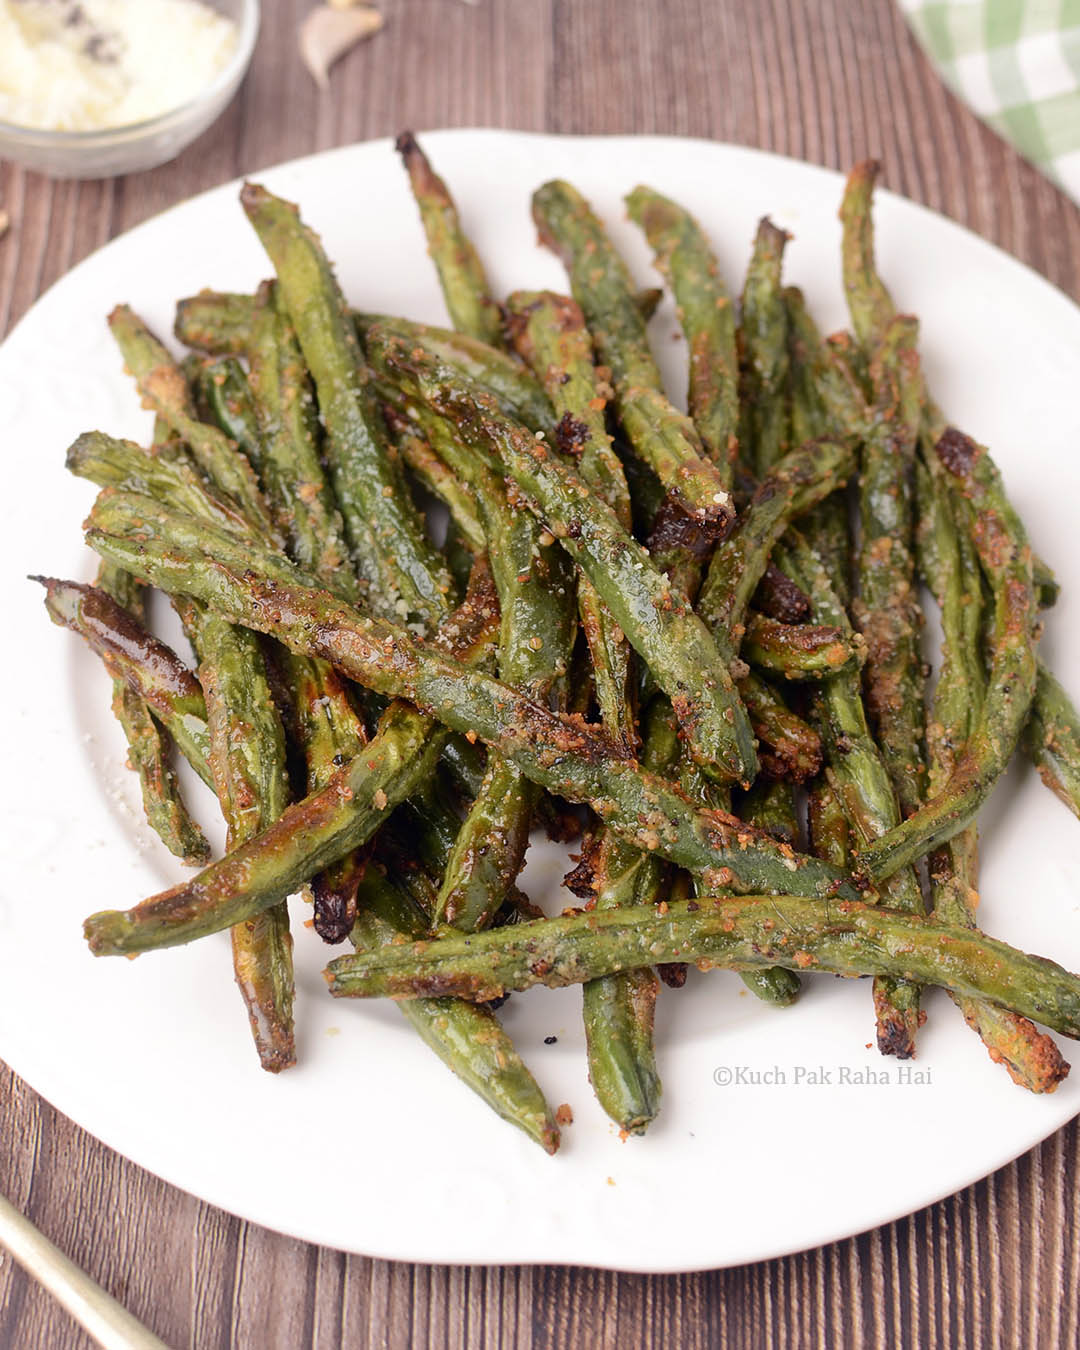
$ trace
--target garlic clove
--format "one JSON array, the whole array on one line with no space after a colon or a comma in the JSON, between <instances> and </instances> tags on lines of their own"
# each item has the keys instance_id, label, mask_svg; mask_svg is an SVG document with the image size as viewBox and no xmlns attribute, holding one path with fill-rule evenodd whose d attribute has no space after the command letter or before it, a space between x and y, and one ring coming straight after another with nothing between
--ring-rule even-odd
<instances>
[{"instance_id":1,"label":"garlic clove","mask_svg":"<svg viewBox=\"0 0 1080 1350\"><path fill-rule=\"evenodd\" d=\"M358 42L371 36L383 26L383 17L378 11L366 6L354 5L348 8L336 8L329 5L320 5L311 11L302 22L299 29L299 47L301 58L318 85L322 88L328 87L328 71L339 58Z\"/></svg>"}]
</instances>

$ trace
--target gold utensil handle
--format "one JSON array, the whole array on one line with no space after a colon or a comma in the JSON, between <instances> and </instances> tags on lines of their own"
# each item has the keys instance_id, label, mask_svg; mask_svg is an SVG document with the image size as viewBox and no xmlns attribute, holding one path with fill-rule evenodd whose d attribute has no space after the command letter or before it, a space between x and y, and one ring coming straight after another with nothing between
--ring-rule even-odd
<instances>
[{"instance_id":1,"label":"gold utensil handle","mask_svg":"<svg viewBox=\"0 0 1080 1350\"><path fill-rule=\"evenodd\" d=\"M24 1269L49 1291L105 1350L168 1350L165 1345L68 1258L4 1197L0 1194L0 1243Z\"/></svg>"}]
</instances>

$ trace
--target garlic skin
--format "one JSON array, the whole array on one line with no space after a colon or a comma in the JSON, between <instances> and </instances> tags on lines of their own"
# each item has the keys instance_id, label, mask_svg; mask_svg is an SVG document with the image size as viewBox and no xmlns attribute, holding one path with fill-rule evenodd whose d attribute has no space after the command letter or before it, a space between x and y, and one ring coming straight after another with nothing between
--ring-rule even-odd
<instances>
[{"instance_id":1,"label":"garlic skin","mask_svg":"<svg viewBox=\"0 0 1080 1350\"><path fill-rule=\"evenodd\" d=\"M300 55L305 65L321 89L328 88L328 72L335 62L358 42L370 37L383 26L383 17L376 9L344 0L337 0L331 4L320 5L313 9L301 23L298 34Z\"/></svg>"}]
</instances>

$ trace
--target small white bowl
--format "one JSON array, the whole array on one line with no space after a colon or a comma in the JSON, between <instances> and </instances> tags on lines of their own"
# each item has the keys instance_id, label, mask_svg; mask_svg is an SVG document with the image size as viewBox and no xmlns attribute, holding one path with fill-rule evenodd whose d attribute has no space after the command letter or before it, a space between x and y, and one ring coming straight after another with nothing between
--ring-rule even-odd
<instances>
[{"instance_id":1,"label":"small white bowl","mask_svg":"<svg viewBox=\"0 0 1080 1350\"><path fill-rule=\"evenodd\" d=\"M237 45L226 67L197 97L163 114L133 124L92 131L53 131L24 127L0 121L0 157L58 178L98 179L149 169L173 159L219 117L232 100L251 62L260 22L260 0L210 0L214 7L238 24Z\"/></svg>"}]
</instances>

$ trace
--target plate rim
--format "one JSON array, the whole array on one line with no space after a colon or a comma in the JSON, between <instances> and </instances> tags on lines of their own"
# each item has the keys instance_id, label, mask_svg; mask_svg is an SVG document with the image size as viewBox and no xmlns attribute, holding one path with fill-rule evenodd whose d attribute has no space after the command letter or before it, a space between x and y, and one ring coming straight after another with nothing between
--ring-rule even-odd
<instances>
[{"instance_id":1,"label":"plate rim","mask_svg":"<svg viewBox=\"0 0 1080 1350\"><path fill-rule=\"evenodd\" d=\"M383 1259L428 1264L448 1263L468 1266L552 1265L659 1274L730 1268L808 1251L869 1232L957 1194L1040 1145L1076 1115L1075 1111L986 1171L980 1165L966 1180L916 1204L853 1230L843 1224L834 1234L804 1245L773 1247L735 1260L716 1263L601 1261L591 1263L556 1255L463 1257L442 1255L422 1255L374 1246L333 1248ZM824 176L840 187L845 176L841 171L768 150L700 137L660 135L548 133L479 126L431 130L418 133L421 139L436 146L443 139L477 136L544 142L634 143L676 143L726 152ZM164 208L99 246L58 278L39 296L8 331L0 347L0 354L43 301L85 267L99 264L101 257L145 229L156 227L171 215L217 194L224 196L245 180L241 175ZM948 215L882 187L879 194L959 233L968 247L973 243L1022 271L1026 285L1036 281L1047 294L1077 312L1078 303L1029 265ZM245 176L259 176L321 164L360 149L392 148L393 137L380 137L314 152L262 167ZM124 1152L69 1114L68 1118L120 1156L205 1203L236 1213L199 1189L175 1179L170 1171L138 1160L137 1152ZM289 1237L319 1245L328 1245L318 1236L305 1232L303 1223L285 1227L277 1221L250 1213L237 1216ZM4 1059L16 1074L62 1114L68 1115L11 1060Z\"/></svg>"}]
</instances>

